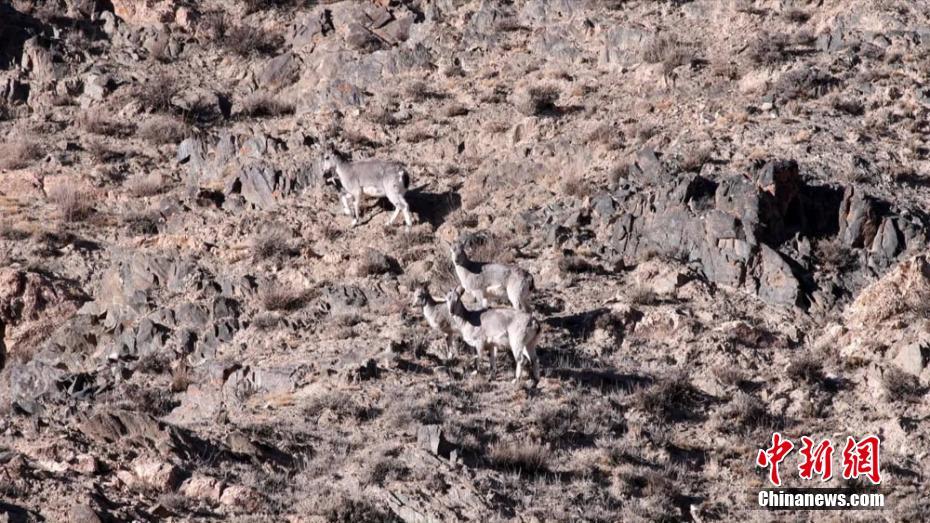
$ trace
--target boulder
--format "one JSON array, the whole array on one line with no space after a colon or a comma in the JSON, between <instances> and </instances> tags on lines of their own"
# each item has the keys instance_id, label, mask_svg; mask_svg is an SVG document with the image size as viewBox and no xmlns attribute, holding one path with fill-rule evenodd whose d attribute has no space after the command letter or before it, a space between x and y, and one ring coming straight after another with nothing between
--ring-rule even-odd
<instances>
[{"instance_id":1,"label":"boulder","mask_svg":"<svg viewBox=\"0 0 930 523\"><path fill-rule=\"evenodd\" d=\"M258 511L263 506L264 500L260 493L248 487L237 485L232 485L223 490L220 499L220 503L232 508L235 512L244 513Z\"/></svg>"},{"instance_id":2,"label":"boulder","mask_svg":"<svg viewBox=\"0 0 930 523\"><path fill-rule=\"evenodd\" d=\"M902 346L898 349L893 361L903 371L918 377L927 369L930 362L930 343L924 342L914 342Z\"/></svg>"},{"instance_id":3,"label":"boulder","mask_svg":"<svg viewBox=\"0 0 930 523\"><path fill-rule=\"evenodd\" d=\"M882 211L877 200L863 193L860 189L850 186L845 191L839 211L839 237L844 244L850 247L860 248L871 246L877 234L882 223Z\"/></svg>"},{"instance_id":4,"label":"boulder","mask_svg":"<svg viewBox=\"0 0 930 523\"><path fill-rule=\"evenodd\" d=\"M144 486L149 487L161 492L166 492L174 490L180 482L183 475L182 471L177 467L170 463L159 459L149 458L137 458L131 465L131 475L124 474L119 478L131 486Z\"/></svg>"},{"instance_id":5,"label":"boulder","mask_svg":"<svg viewBox=\"0 0 930 523\"><path fill-rule=\"evenodd\" d=\"M215 478L201 474L196 473L182 483L178 490L182 494L191 498L207 500L213 502L219 502L225 487L224 482Z\"/></svg>"},{"instance_id":6,"label":"boulder","mask_svg":"<svg viewBox=\"0 0 930 523\"><path fill-rule=\"evenodd\" d=\"M113 10L114 14L128 24L140 26L153 25L161 23L169 22L175 19L176 4L176 0L112 0Z\"/></svg>"},{"instance_id":7,"label":"boulder","mask_svg":"<svg viewBox=\"0 0 930 523\"><path fill-rule=\"evenodd\" d=\"M452 446L445 438L441 426L437 425L424 425L418 428L417 437L417 442L418 446L436 455L448 458L452 450Z\"/></svg>"},{"instance_id":8,"label":"boulder","mask_svg":"<svg viewBox=\"0 0 930 523\"><path fill-rule=\"evenodd\" d=\"M265 65L258 77L257 83L260 88L267 89L273 89L289 85L295 82L299 76L301 68L301 63L298 57L294 53L288 52L271 59Z\"/></svg>"},{"instance_id":9,"label":"boulder","mask_svg":"<svg viewBox=\"0 0 930 523\"><path fill-rule=\"evenodd\" d=\"M769 303L788 306L799 305L801 294L800 283L794 275L790 266L780 254L769 246L762 244L760 248L758 286L757 292L760 298Z\"/></svg>"}]
</instances>

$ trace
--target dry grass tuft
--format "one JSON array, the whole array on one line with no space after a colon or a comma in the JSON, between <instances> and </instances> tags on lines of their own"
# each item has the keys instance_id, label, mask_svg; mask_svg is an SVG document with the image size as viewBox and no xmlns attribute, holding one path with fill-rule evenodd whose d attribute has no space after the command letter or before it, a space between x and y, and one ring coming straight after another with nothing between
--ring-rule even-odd
<instances>
[{"instance_id":1,"label":"dry grass tuft","mask_svg":"<svg viewBox=\"0 0 930 523\"><path fill-rule=\"evenodd\" d=\"M532 475L547 472L551 451L542 445L530 443L498 443L491 446L488 452L487 459L494 468Z\"/></svg>"},{"instance_id":2,"label":"dry grass tuft","mask_svg":"<svg viewBox=\"0 0 930 523\"><path fill-rule=\"evenodd\" d=\"M296 255L297 251L291 246L290 239L290 235L283 230L278 228L271 228L255 234L251 241L251 255L254 260L279 259Z\"/></svg>"},{"instance_id":3,"label":"dry grass tuft","mask_svg":"<svg viewBox=\"0 0 930 523\"><path fill-rule=\"evenodd\" d=\"M917 377L894 367L889 367L882 373L882 383L891 400L916 401L926 392Z\"/></svg>"},{"instance_id":4,"label":"dry grass tuft","mask_svg":"<svg viewBox=\"0 0 930 523\"><path fill-rule=\"evenodd\" d=\"M517 110L521 113L528 116L536 115L540 115L556 111L560 93L559 89L553 85L540 85L530 87L523 92L518 98L515 105Z\"/></svg>"},{"instance_id":5,"label":"dry grass tuft","mask_svg":"<svg viewBox=\"0 0 930 523\"><path fill-rule=\"evenodd\" d=\"M75 222L83 220L90 215L93 209L90 203L89 195L84 191L67 184L60 184L51 188L48 192L48 201L57 207L61 215L62 219L68 222Z\"/></svg>"},{"instance_id":6,"label":"dry grass tuft","mask_svg":"<svg viewBox=\"0 0 930 523\"><path fill-rule=\"evenodd\" d=\"M294 311L303 308L309 300L310 296L308 292L278 283L273 283L266 286L259 291L259 299L264 309L268 311Z\"/></svg>"},{"instance_id":7,"label":"dry grass tuft","mask_svg":"<svg viewBox=\"0 0 930 523\"><path fill-rule=\"evenodd\" d=\"M174 76L166 75L160 75L141 84L137 90L137 99L142 106L148 110L155 112L166 112L172 109L172 100L180 90L181 88L177 80Z\"/></svg>"},{"instance_id":8,"label":"dry grass tuft","mask_svg":"<svg viewBox=\"0 0 930 523\"><path fill-rule=\"evenodd\" d=\"M218 41L223 48L242 57L249 57L255 55L273 55L280 49L284 42L284 38L279 34L250 26L242 26L238 25L230 27L227 25Z\"/></svg>"},{"instance_id":9,"label":"dry grass tuft","mask_svg":"<svg viewBox=\"0 0 930 523\"><path fill-rule=\"evenodd\" d=\"M160 115L156 115L147 119L141 123L138 129L137 135L144 140L150 143L158 145L171 144L176 144L182 141L190 135L190 128L183 122L173 117Z\"/></svg>"},{"instance_id":10,"label":"dry grass tuft","mask_svg":"<svg viewBox=\"0 0 930 523\"><path fill-rule=\"evenodd\" d=\"M804 352L793 359L786 369L787 375L794 380L803 382L809 384L817 384L823 382L825 377L823 371L821 362L811 353Z\"/></svg>"},{"instance_id":11,"label":"dry grass tuft","mask_svg":"<svg viewBox=\"0 0 930 523\"><path fill-rule=\"evenodd\" d=\"M276 99L271 95L264 93L254 93L242 101L237 114L241 117L261 118L266 117L277 117L292 114L296 111L294 105L290 103Z\"/></svg>"},{"instance_id":12,"label":"dry grass tuft","mask_svg":"<svg viewBox=\"0 0 930 523\"><path fill-rule=\"evenodd\" d=\"M127 180L125 184L128 191L135 197L150 197L159 194L165 190L165 183L163 177L157 173L149 173L151 174L140 176L136 176Z\"/></svg>"},{"instance_id":13,"label":"dry grass tuft","mask_svg":"<svg viewBox=\"0 0 930 523\"><path fill-rule=\"evenodd\" d=\"M830 272L842 272L855 269L858 264L858 259L853 250L845 245L838 237L827 241L822 241L817 244L815 252L815 256L824 270Z\"/></svg>"},{"instance_id":14,"label":"dry grass tuft","mask_svg":"<svg viewBox=\"0 0 930 523\"><path fill-rule=\"evenodd\" d=\"M26 168L42 157L42 151L38 144L31 140L17 140L0 144L0 169L7 170L14 170Z\"/></svg>"},{"instance_id":15,"label":"dry grass tuft","mask_svg":"<svg viewBox=\"0 0 930 523\"><path fill-rule=\"evenodd\" d=\"M131 123L114 119L106 115L102 111L96 110L90 110L81 114L77 119L77 124L81 129L94 134L106 136L119 137L124 137L128 136L134 132L136 126Z\"/></svg>"},{"instance_id":16,"label":"dry grass tuft","mask_svg":"<svg viewBox=\"0 0 930 523\"><path fill-rule=\"evenodd\" d=\"M398 263L392 258L374 249L367 249L362 258L358 260L355 270L355 274L360 277L380 275L399 272Z\"/></svg>"}]
</instances>

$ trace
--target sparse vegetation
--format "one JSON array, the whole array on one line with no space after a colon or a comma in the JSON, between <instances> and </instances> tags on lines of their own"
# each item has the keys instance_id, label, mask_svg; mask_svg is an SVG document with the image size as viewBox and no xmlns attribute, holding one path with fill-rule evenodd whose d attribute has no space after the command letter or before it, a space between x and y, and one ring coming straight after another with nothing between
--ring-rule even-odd
<instances>
[{"instance_id":1,"label":"sparse vegetation","mask_svg":"<svg viewBox=\"0 0 930 523\"><path fill-rule=\"evenodd\" d=\"M93 209L90 200L90 195L84 191L66 183L62 183L52 187L47 192L49 202L56 206L62 219L67 222L77 222L82 220L89 216Z\"/></svg>"},{"instance_id":2,"label":"sparse vegetation","mask_svg":"<svg viewBox=\"0 0 930 523\"><path fill-rule=\"evenodd\" d=\"M0 144L0 169L5 170L13 170L22 169L30 166L37 160L42 157L42 150L39 146L39 144L31 139L20 139Z\"/></svg>"},{"instance_id":3,"label":"sparse vegetation","mask_svg":"<svg viewBox=\"0 0 930 523\"><path fill-rule=\"evenodd\" d=\"M271 227L255 234L251 241L251 250L252 258L257 261L263 260L274 259L278 260L295 255L296 251L291 244L290 236L282 229L275 227Z\"/></svg>"},{"instance_id":4,"label":"sparse vegetation","mask_svg":"<svg viewBox=\"0 0 930 523\"><path fill-rule=\"evenodd\" d=\"M221 28L222 34L218 40L221 47L243 57L248 57L255 54L264 55L272 55L283 45L284 40L281 35L249 25L228 25Z\"/></svg>"},{"instance_id":5,"label":"sparse vegetation","mask_svg":"<svg viewBox=\"0 0 930 523\"><path fill-rule=\"evenodd\" d=\"M824 380L824 376L821 363L811 354L806 352L796 356L786 368L788 376L797 381L808 384L819 384Z\"/></svg>"},{"instance_id":6,"label":"sparse vegetation","mask_svg":"<svg viewBox=\"0 0 930 523\"><path fill-rule=\"evenodd\" d=\"M557 105L560 95L559 89L553 85L534 85L524 90L518 99L516 105L517 110L525 115L541 115L553 112L557 110Z\"/></svg>"},{"instance_id":7,"label":"sparse vegetation","mask_svg":"<svg viewBox=\"0 0 930 523\"><path fill-rule=\"evenodd\" d=\"M295 109L294 105L278 99L266 93L254 93L243 100L238 110L238 115L253 118L276 117L293 114Z\"/></svg>"},{"instance_id":8,"label":"sparse vegetation","mask_svg":"<svg viewBox=\"0 0 930 523\"><path fill-rule=\"evenodd\" d=\"M137 135L142 139L150 143L158 145L171 144L177 144L186 138L189 134L189 127L179 120L171 116L153 115L141 123L138 129Z\"/></svg>"},{"instance_id":9,"label":"sparse vegetation","mask_svg":"<svg viewBox=\"0 0 930 523\"><path fill-rule=\"evenodd\" d=\"M491 446L488 453L488 460L492 467L524 474L533 475L547 472L551 451L541 445L525 442L517 443L497 443Z\"/></svg>"},{"instance_id":10,"label":"sparse vegetation","mask_svg":"<svg viewBox=\"0 0 930 523\"><path fill-rule=\"evenodd\" d=\"M917 400L923 395L925 391L917 377L894 367L890 367L885 369L882 375L882 383L887 393L893 401L913 401Z\"/></svg>"},{"instance_id":11,"label":"sparse vegetation","mask_svg":"<svg viewBox=\"0 0 930 523\"><path fill-rule=\"evenodd\" d=\"M304 307L310 297L306 291L298 289L278 283L266 285L259 293L259 299L264 309L268 311L293 311Z\"/></svg>"},{"instance_id":12,"label":"sparse vegetation","mask_svg":"<svg viewBox=\"0 0 930 523\"><path fill-rule=\"evenodd\" d=\"M91 133L104 136L119 137L125 137L134 132L135 126L128 122L116 119L97 110L90 110L81 114L78 118L77 123L84 130Z\"/></svg>"},{"instance_id":13,"label":"sparse vegetation","mask_svg":"<svg viewBox=\"0 0 930 523\"><path fill-rule=\"evenodd\" d=\"M142 106L150 111L157 112L167 112L173 108L172 101L181 88L176 77L169 75L158 75L139 84L137 99Z\"/></svg>"},{"instance_id":14,"label":"sparse vegetation","mask_svg":"<svg viewBox=\"0 0 930 523\"><path fill-rule=\"evenodd\" d=\"M126 181L127 190L134 196L139 198L146 197L150 197L159 194L165 190L165 181L159 173L151 173L146 175L133 177Z\"/></svg>"}]
</instances>

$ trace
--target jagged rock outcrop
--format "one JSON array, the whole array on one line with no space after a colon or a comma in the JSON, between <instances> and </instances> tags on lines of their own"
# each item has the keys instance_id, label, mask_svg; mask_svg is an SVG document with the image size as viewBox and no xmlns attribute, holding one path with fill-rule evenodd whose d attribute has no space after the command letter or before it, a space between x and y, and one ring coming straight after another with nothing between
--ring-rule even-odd
<instances>
[{"instance_id":1,"label":"jagged rock outcrop","mask_svg":"<svg viewBox=\"0 0 930 523\"><path fill-rule=\"evenodd\" d=\"M847 248L861 249L870 266L884 270L903 252L916 250L927 243L926 229L912 213L891 210L889 205L862 194L861 189L847 188L840 200L835 189L808 186L801 180L797 163L790 161L771 161L762 166L751 178L737 175L715 182L692 173L675 178L668 173L652 150L644 150L630 169L653 184L640 192L622 193L614 196L618 210L611 218L610 249L628 264L652 251L683 258L699 263L708 280L720 285L747 290L771 304L809 306L811 293L818 293L817 276L799 251L798 242L836 235ZM600 204L602 211L614 205Z\"/></svg>"}]
</instances>

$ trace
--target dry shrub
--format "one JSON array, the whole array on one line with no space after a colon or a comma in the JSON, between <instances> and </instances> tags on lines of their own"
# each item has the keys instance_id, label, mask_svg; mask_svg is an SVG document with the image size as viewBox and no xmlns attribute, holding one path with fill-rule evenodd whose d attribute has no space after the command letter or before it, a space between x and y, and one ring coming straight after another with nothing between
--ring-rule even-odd
<instances>
[{"instance_id":1,"label":"dry shrub","mask_svg":"<svg viewBox=\"0 0 930 523\"><path fill-rule=\"evenodd\" d=\"M252 118L275 117L293 114L295 110L294 105L285 101L277 100L273 97L265 93L254 93L242 101L241 105L238 112L239 116L252 117Z\"/></svg>"},{"instance_id":2,"label":"dry shrub","mask_svg":"<svg viewBox=\"0 0 930 523\"><path fill-rule=\"evenodd\" d=\"M858 264L858 259L854 251L843 243L841 239L837 237L830 240L818 242L815 251L815 256L822 268L827 271L836 272L843 272L855 269Z\"/></svg>"},{"instance_id":3,"label":"dry shrub","mask_svg":"<svg viewBox=\"0 0 930 523\"><path fill-rule=\"evenodd\" d=\"M34 162L42 157L42 151L38 144L31 140L18 140L0 144L0 169L7 170L14 170L26 168Z\"/></svg>"},{"instance_id":4,"label":"dry shrub","mask_svg":"<svg viewBox=\"0 0 930 523\"><path fill-rule=\"evenodd\" d=\"M135 212L127 214L123 217L122 222L130 234L138 236L143 235L153 235L158 233L158 227L162 220L161 215L155 210L136 213Z\"/></svg>"},{"instance_id":5,"label":"dry shrub","mask_svg":"<svg viewBox=\"0 0 930 523\"><path fill-rule=\"evenodd\" d=\"M587 140L590 142L603 144L610 150L618 150L623 148L625 143L625 137L623 131L614 126L607 124L603 124L598 127L588 135Z\"/></svg>"},{"instance_id":6,"label":"dry shrub","mask_svg":"<svg viewBox=\"0 0 930 523\"><path fill-rule=\"evenodd\" d=\"M265 286L259 293L259 300L266 311L292 311L297 310L305 306L309 297L307 292L283 284L276 283Z\"/></svg>"},{"instance_id":7,"label":"dry shrub","mask_svg":"<svg viewBox=\"0 0 930 523\"><path fill-rule=\"evenodd\" d=\"M138 136L148 142L158 145L179 143L189 136L189 127L183 122L173 117L159 115L155 115L142 122L138 129Z\"/></svg>"},{"instance_id":8,"label":"dry shrub","mask_svg":"<svg viewBox=\"0 0 930 523\"><path fill-rule=\"evenodd\" d=\"M343 495L341 496L328 496L324 498L325 507L321 514L326 521L334 523L354 523L359 522L382 523L395 523L398 519L393 514L380 508L375 502L366 498L351 498Z\"/></svg>"},{"instance_id":9,"label":"dry shrub","mask_svg":"<svg viewBox=\"0 0 930 523\"><path fill-rule=\"evenodd\" d=\"M254 235L251 241L251 252L253 260L280 259L296 255L297 251L290 245L290 236L283 230L276 228L269 228Z\"/></svg>"},{"instance_id":10,"label":"dry shrub","mask_svg":"<svg viewBox=\"0 0 930 523\"><path fill-rule=\"evenodd\" d=\"M528 31L529 29L528 27L520 23L518 19L512 16L508 16L499 20L496 27L498 32L505 32Z\"/></svg>"},{"instance_id":11,"label":"dry shrub","mask_svg":"<svg viewBox=\"0 0 930 523\"><path fill-rule=\"evenodd\" d=\"M648 411L663 421L669 422L692 418L698 410L700 394L689 382L686 378L678 376L665 379L658 381L644 391L639 394L638 398L644 410Z\"/></svg>"},{"instance_id":12,"label":"dry shrub","mask_svg":"<svg viewBox=\"0 0 930 523\"><path fill-rule=\"evenodd\" d=\"M924 394L924 390L917 377L901 370L895 367L890 367L883 372L882 377L882 383L885 389L892 400L914 401L918 399Z\"/></svg>"},{"instance_id":13,"label":"dry shrub","mask_svg":"<svg viewBox=\"0 0 930 523\"><path fill-rule=\"evenodd\" d=\"M516 443L497 443L491 446L488 452L487 459L494 468L526 474L533 475L547 472L551 451L542 445L526 442Z\"/></svg>"},{"instance_id":14,"label":"dry shrub","mask_svg":"<svg viewBox=\"0 0 930 523\"><path fill-rule=\"evenodd\" d=\"M173 369L171 373L172 380L171 378L170 388L171 392L176 393L186 391L192 381L190 374L190 368L186 365L180 365Z\"/></svg>"},{"instance_id":15,"label":"dry shrub","mask_svg":"<svg viewBox=\"0 0 930 523\"><path fill-rule=\"evenodd\" d=\"M239 0L244 9L244 14L246 15L258 12L277 9L293 9L307 4L306 0Z\"/></svg>"},{"instance_id":16,"label":"dry shrub","mask_svg":"<svg viewBox=\"0 0 930 523\"><path fill-rule=\"evenodd\" d=\"M463 105L455 103L444 106L441 113L444 117L449 118L457 117L467 115L470 111Z\"/></svg>"},{"instance_id":17,"label":"dry shrub","mask_svg":"<svg viewBox=\"0 0 930 523\"><path fill-rule=\"evenodd\" d=\"M794 380L809 384L817 384L822 382L825 378L821 364L813 354L805 352L794 358L788 366L786 370L788 376Z\"/></svg>"},{"instance_id":18,"label":"dry shrub","mask_svg":"<svg viewBox=\"0 0 930 523\"><path fill-rule=\"evenodd\" d=\"M123 155L118 150L111 148L108 144L103 141L95 139L90 139L86 145L85 149L97 163L109 163L121 157ZM111 179L114 179L111 174Z\"/></svg>"},{"instance_id":19,"label":"dry shrub","mask_svg":"<svg viewBox=\"0 0 930 523\"><path fill-rule=\"evenodd\" d=\"M711 159L711 155L712 149L708 146L700 146L696 145L688 148L683 151L679 162L679 166L682 171L689 172L700 172L701 168Z\"/></svg>"},{"instance_id":20,"label":"dry shrub","mask_svg":"<svg viewBox=\"0 0 930 523\"><path fill-rule=\"evenodd\" d=\"M647 306L659 304L661 300L657 293L651 288L647 286L638 284L633 286L629 292L629 299L633 305Z\"/></svg>"},{"instance_id":21,"label":"dry shrub","mask_svg":"<svg viewBox=\"0 0 930 523\"><path fill-rule=\"evenodd\" d=\"M8 220L2 220L0 223L0 238L11 241L19 241L27 239L31 237L31 233L18 227Z\"/></svg>"},{"instance_id":22,"label":"dry shrub","mask_svg":"<svg viewBox=\"0 0 930 523\"><path fill-rule=\"evenodd\" d=\"M161 175L157 173L152 173L142 176L136 176L127 180L126 183L127 190L134 196L139 197L148 197L156 195L164 191L165 185L164 181Z\"/></svg>"},{"instance_id":23,"label":"dry shrub","mask_svg":"<svg viewBox=\"0 0 930 523\"><path fill-rule=\"evenodd\" d=\"M446 96L433 90L423 81L414 81L407 85L404 90L405 96L415 102L422 102L431 99L441 99Z\"/></svg>"},{"instance_id":24,"label":"dry shrub","mask_svg":"<svg viewBox=\"0 0 930 523\"><path fill-rule=\"evenodd\" d=\"M799 8L791 8L783 13L784 18L788 21L799 24L803 24L809 20L811 16L810 13Z\"/></svg>"},{"instance_id":25,"label":"dry shrub","mask_svg":"<svg viewBox=\"0 0 930 523\"><path fill-rule=\"evenodd\" d=\"M65 221L72 222L80 221L89 216L93 209L91 205L89 196L85 191L75 188L73 185L62 183L51 188L47 193L48 197L48 201L57 207L62 217Z\"/></svg>"},{"instance_id":26,"label":"dry shrub","mask_svg":"<svg viewBox=\"0 0 930 523\"><path fill-rule=\"evenodd\" d=\"M790 43L788 35L782 34L772 34L763 31L755 39L751 41L747 49L747 55L750 61L756 65L769 66L775 65L787 59L786 49Z\"/></svg>"},{"instance_id":27,"label":"dry shrub","mask_svg":"<svg viewBox=\"0 0 930 523\"><path fill-rule=\"evenodd\" d=\"M398 262L384 254L373 249L367 249L362 258L358 260L355 269L356 275L361 277L381 275L390 273L399 272Z\"/></svg>"},{"instance_id":28,"label":"dry shrub","mask_svg":"<svg viewBox=\"0 0 930 523\"><path fill-rule=\"evenodd\" d=\"M772 428L775 424L775 420L769 413L765 404L759 398L738 390L731 402L721 410L720 414L725 426L729 429L738 430L742 432L750 432L763 428Z\"/></svg>"},{"instance_id":29,"label":"dry shrub","mask_svg":"<svg viewBox=\"0 0 930 523\"><path fill-rule=\"evenodd\" d=\"M263 55L273 55L284 43L283 37L279 34L254 27L237 25L231 27L227 26L218 43L224 48L242 57L248 57L256 54Z\"/></svg>"},{"instance_id":30,"label":"dry shrub","mask_svg":"<svg viewBox=\"0 0 930 523\"><path fill-rule=\"evenodd\" d=\"M521 113L528 116L545 114L553 112L557 110L557 105L560 95L559 89L553 85L540 85L538 86L532 86L525 90L519 95L515 105L517 110Z\"/></svg>"},{"instance_id":31,"label":"dry shrub","mask_svg":"<svg viewBox=\"0 0 930 523\"><path fill-rule=\"evenodd\" d=\"M559 183L560 190L565 195L571 197L582 198L589 196L593 193L593 189L590 183L585 180L582 175L569 175L562 178Z\"/></svg>"},{"instance_id":32,"label":"dry shrub","mask_svg":"<svg viewBox=\"0 0 930 523\"><path fill-rule=\"evenodd\" d=\"M137 98L140 104L148 110L155 112L166 112L172 109L172 100L180 90L181 88L177 80L174 76L166 75L160 75L145 82L140 85L137 92Z\"/></svg>"},{"instance_id":33,"label":"dry shrub","mask_svg":"<svg viewBox=\"0 0 930 523\"><path fill-rule=\"evenodd\" d=\"M260 331L265 331L276 327L281 321L281 317L273 313L258 314L252 319L251 326Z\"/></svg>"},{"instance_id":34,"label":"dry shrub","mask_svg":"<svg viewBox=\"0 0 930 523\"><path fill-rule=\"evenodd\" d=\"M81 114L77 120L77 124L81 129L91 133L106 136L124 137L129 135L135 130L135 126L129 122L112 119L101 111L93 109Z\"/></svg>"}]
</instances>

